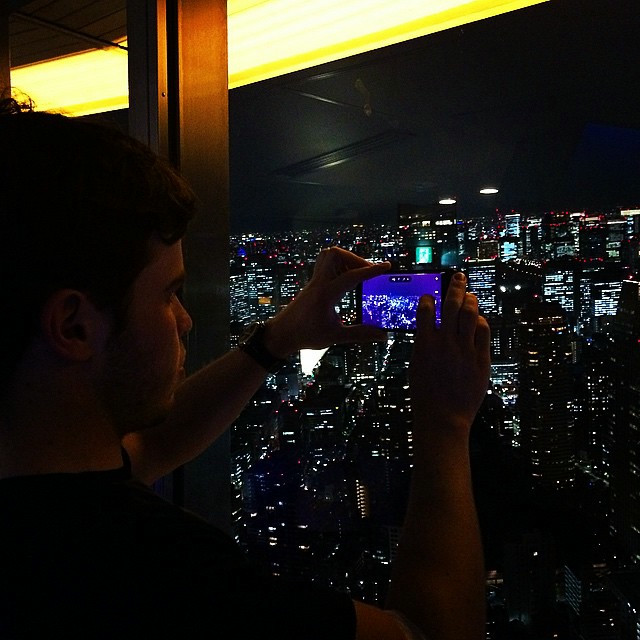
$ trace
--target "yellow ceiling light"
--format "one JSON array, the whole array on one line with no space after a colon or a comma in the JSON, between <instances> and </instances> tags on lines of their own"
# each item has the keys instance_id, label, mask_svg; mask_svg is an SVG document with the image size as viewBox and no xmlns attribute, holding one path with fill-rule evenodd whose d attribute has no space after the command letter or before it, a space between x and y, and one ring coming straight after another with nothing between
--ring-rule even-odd
<instances>
[{"instance_id":1,"label":"yellow ceiling light","mask_svg":"<svg viewBox=\"0 0 640 640\"><path fill-rule=\"evenodd\" d=\"M104 49L96 49L11 69L11 83L16 94L24 94L33 100L36 109L41 110L59 111L68 115L79 116L125 108L128 108L128 79L127 50L116 47L109 47ZM126 40L117 43L126 47Z\"/></svg>"},{"instance_id":2,"label":"yellow ceiling light","mask_svg":"<svg viewBox=\"0 0 640 640\"><path fill-rule=\"evenodd\" d=\"M354 55L550 0L228 0L229 89ZM128 75L126 50L110 47L84 52L11 69L12 86L33 99L37 109L61 111L71 115L83 115L128 107Z\"/></svg>"},{"instance_id":3,"label":"yellow ceiling light","mask_svg":"<svg viewBox=\"0 0 640 640\"><path fill-rule=\"evenodd\" d=\"M229 89L401 42L543 2L547 0L283 0L228 0Z\"/></svg>"}]
</instances>

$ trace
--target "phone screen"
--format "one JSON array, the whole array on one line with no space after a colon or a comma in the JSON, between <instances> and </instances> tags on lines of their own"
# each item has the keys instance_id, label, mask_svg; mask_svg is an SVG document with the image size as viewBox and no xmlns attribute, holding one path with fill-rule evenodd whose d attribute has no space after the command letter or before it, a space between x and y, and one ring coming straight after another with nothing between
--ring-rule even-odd
<instances>
[{"instance_id":1,"label":"phone screen","mask_svg":"<svg viewBox=\"0 0 640 640\"><path fill-rule=\"evenodd\" d=\"M360 301L360 319L363 324L373 325L388 330L412 331L416 329L416 313L420 297L425 294L429 294L435 298L436 325L440 323L443 290L445 286L445 272L413 272L389 272L365 281L361 284Z\"/></svg>"}]
</instances>

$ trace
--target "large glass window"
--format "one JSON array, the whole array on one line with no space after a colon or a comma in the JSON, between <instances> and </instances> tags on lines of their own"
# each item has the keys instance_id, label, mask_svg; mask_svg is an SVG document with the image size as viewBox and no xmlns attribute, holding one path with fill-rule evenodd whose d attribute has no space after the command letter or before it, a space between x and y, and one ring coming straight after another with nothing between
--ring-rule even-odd
<instances>
[{"instance_id":1,"label":"large glass window","mask_svg":"<svg viewBox=\"0 0 640 640\"><path fill-rule=\"evenodd\" d=\"M307 281L318 250L336 243L374 261L389 259L410 272L443 265L464 270L492 327L492 385L473 429L474 474L486 550L488 638L514 638L525 629L539 637L622 637L637 621L635 588L640 556L640 324L638 269L640 218L640 70L637 41L640 13L633 2L602 3L591 0L551 2L230 92L232 237L230 243L232 341L246 322L274 314ZM400 528L412 460L412 425L406 377L412 334L392 332L386 345L332 347L324 353L304 353L283 372L269 378L233 427L232 452L235 535L243 546L277 573L306 576L338 587L370 602L382 602ZM355 297L347 294L340 307L346 323L354 320Z\"/></svg>"}]
</instances>

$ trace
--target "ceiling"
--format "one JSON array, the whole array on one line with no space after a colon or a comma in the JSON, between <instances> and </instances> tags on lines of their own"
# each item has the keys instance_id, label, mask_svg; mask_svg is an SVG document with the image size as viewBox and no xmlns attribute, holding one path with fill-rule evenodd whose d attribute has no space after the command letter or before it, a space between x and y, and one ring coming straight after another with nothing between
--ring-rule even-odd
<instances>
[{"instance_id":1,"label":"ceiling","mask_svg":"<svg viewBox=\"0 0 640 640\"><path fill-rule=\"evenodd\" d=\"M98 41L113 42L126 36L126 8L127 0L8 0L11 13L9 23L11 55L11 66L19 66L77 52L98 46Z\"/></svg>"},{"instance_id":2,"label":"ceiling","mask_svg":"<svg viewBox=\"0 0 640 640\"><path fill-rule=\"evenodd\" d=\"M334 222L394 221L398 203L429 205L448 195L456 196L458 216L469 217L498 207L534 211L561 208L573 209L640 206L640 16L637 0L604 3L598 0L555 0L539 5L312 70L231 91L232 201L235 227L308 226ZM501 188L498 196L479 196L478 189L489 185ZM337 150L350 159L339 165L329 165L335 157L323 155Z\"/></svg>"},{"instance_id":3,"label":"ceiling","mask_svg":"<svg viewBox=\"0 0 640 640\"><path fill-rule=\"evenodd\" d=\"M230 91L232 225L235 231L314 226L338 222L392 222L399 203L427 205L448 194L457 197L457 214L470 217L497 207L535 211L556 208L640 207L640 13L636 0L553 0L542 4L324 66ZM67 29L103 40L114 40L126 35L126 0L38 0L30 2L9 0L14 13L10 20L12 66L88 48L89 42L62 30ZM498 196L479 197L478 188L489 185L501 188ZM33 22L34 17L64 28Z\"/></svg>"}]
</instances>

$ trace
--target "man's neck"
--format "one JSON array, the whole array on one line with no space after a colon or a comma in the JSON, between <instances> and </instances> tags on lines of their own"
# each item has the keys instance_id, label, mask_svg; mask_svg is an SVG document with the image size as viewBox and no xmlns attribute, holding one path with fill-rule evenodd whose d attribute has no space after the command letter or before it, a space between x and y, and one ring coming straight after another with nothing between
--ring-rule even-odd
<instances>
[{"instance_id":1,"label":"man's neck","mask_svg":"<svg viewBox=\"0 0 640 640\"><path fill-rule=\"evenodd\" d=\"M41 402L35 400L30 403L24 402L7 417L0 418L0 478L50 473L67 473L113 469L122 466L121 440L106 418L98 412L92 412L89 406L81 403Z\"/></svg>"},{"instance_id":2,"label":"man's neck","mask_svg":"<svg viewBox=\"0 0 640 640\"><path fill-rule=\"evenodd\" d=\"M121 467L123 463L120 442L114 438L101 443L92 438L91 442L65 437L46 429L24 431L19 438L15 437L15 425L8 426L0 425L0 478L53 473L72 473L113 469Z\"/></svg>"}]
</instances>

